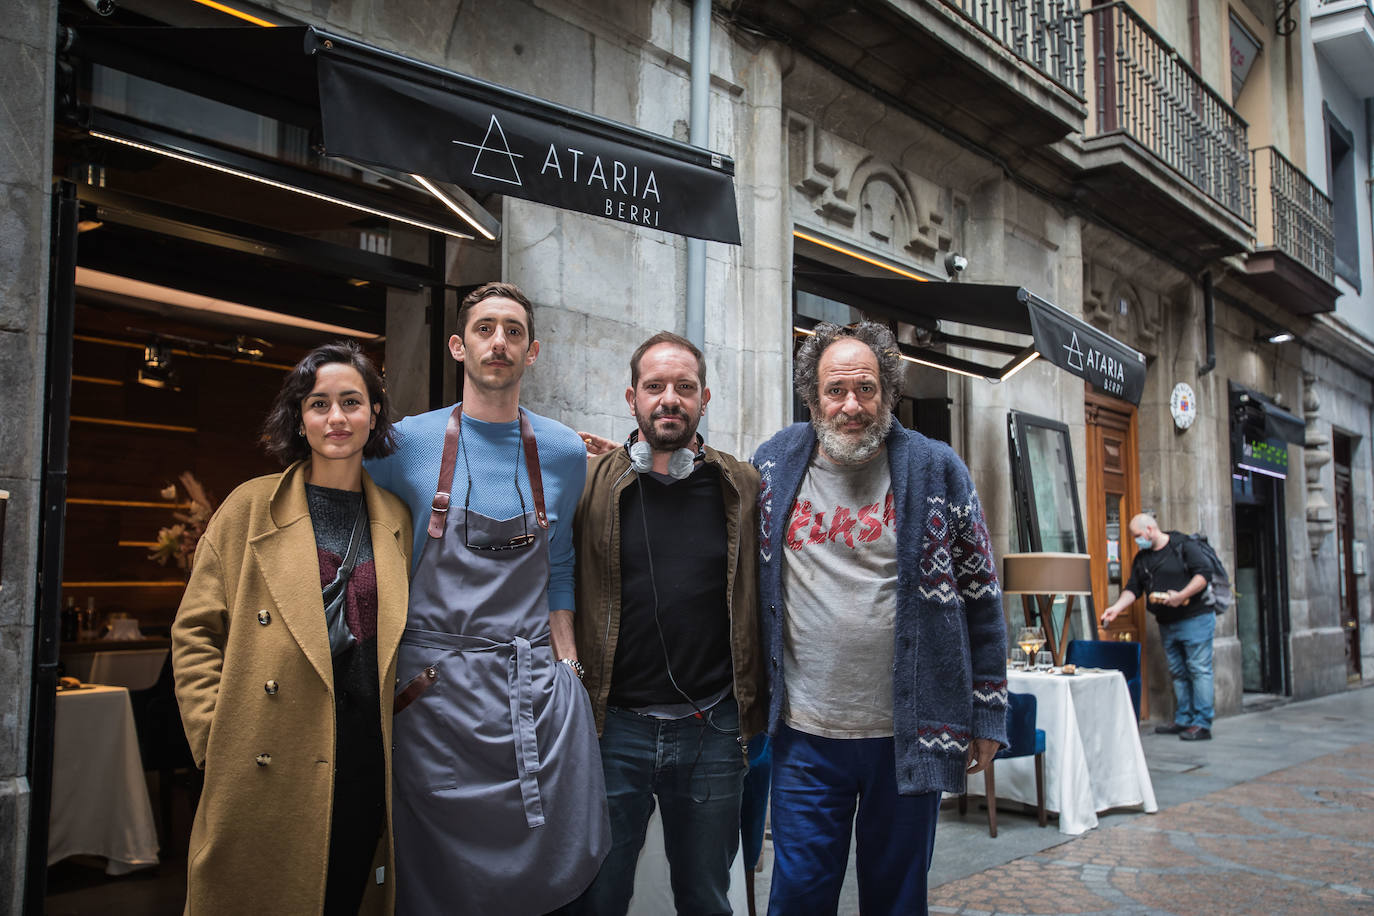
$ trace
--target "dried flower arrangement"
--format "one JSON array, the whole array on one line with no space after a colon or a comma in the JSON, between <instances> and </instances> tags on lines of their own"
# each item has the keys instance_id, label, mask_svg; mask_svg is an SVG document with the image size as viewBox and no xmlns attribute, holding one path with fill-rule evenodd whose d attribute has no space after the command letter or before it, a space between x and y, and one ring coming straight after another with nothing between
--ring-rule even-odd
<instances>
[{"instance_id":1,"label":"dried flower arrangement","mask_svg":"<svg viewBox=\"0 0 1374 916\"><path fill-rule=\"evenodd\" d=\"M177 511L172 514L177 523L160 529L157 536L156 545L150 553L149 558L164 566L174 560L178 568L187 570L191 568L196 547L216 507L213 499L194 475L187 471L179 476L180 486L185 491L187 502L186 511ZM175 501L178 496L178 484L170 484L161 491L162 498Z\"/></svg>"}]
</instances>

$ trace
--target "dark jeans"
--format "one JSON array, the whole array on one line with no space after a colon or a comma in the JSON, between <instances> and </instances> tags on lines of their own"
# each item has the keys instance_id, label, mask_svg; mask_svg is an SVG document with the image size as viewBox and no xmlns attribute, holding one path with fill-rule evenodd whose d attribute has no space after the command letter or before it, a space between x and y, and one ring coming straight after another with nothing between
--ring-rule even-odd
<instances>
[{"instance_id":1,"label":"dark jeans","mask_svg":"<svg viewBox=\"0 0 1374 916\"><path fill-rule=\"evenodd\" d=\"M739 738L738 708L734 699L727 697L709 711L711 725L696 716L673 720L656 719L613 707L608 709L601 747L613 843L594 883L570 909L591 916L618 916L627 912L634 887L635 869L656 799L661 808L665 849L678 913L729 914L729 870L738 849L740 830L740 797L747 766Z\"/></svg>"},{"instance_id":2,"label":"dark jeans","mask_svg":"<svg viewBox=\"0 0 1374 916\"><path fill-rule=\"evenodd\" d=\"M916 916L927 913L927 875L933 850L940 798L939 791L904 797L897 792L893 738L835 739L814 736L780 725L773 739L773 780L771 813L774 859L768 916L835 916L847 865L851 833L856 836L859 909L863 916Z\"/></svg>"}]
</instances>

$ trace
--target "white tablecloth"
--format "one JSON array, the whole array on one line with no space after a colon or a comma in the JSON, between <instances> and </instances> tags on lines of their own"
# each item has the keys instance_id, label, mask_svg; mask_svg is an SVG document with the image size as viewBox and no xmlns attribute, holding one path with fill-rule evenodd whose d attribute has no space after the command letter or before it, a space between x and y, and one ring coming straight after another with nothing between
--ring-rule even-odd
<instances>
[{"instance_id":1,"label":"white tablecloth","mask_svg":"<svg viewBox=\"0 0 1374 916\"><path fill-rule=\"evenodd\" d=\"M1098 826L1097 812L1112 808L1141 806L1147 813L1158 810L1125 678L1119 671L1081 671L1071 677L1040 672L1008 671L1008 690L1037 696L1037 727L1046 733L1045 776L1046 807L1059 814L1059 832L1076 835ZM1035 804L1033 757L997 760L995 771L997 797ZM969 780L969 793L982 794L982 779Z\"/></svg>"},{"instance_id":2,"label":"white tablecloth","mask_svg":"<svg viewBox=\"0 0 1374 916\"><path fill-rule=\"evenodd\" d=\"M82 682L126 687L130 690L140 690L150 688L156 684L170 650L166 648L103 651L68 654L63 660L66 673Z\"/></svg>"},{"instance_id":3,"label":"white tablecloth","mask_svg":"<svg viewBox=\"0 0 1374 916\"><path fill-rule=\"evenodd\" d=\"M74 855L93 855L108 859L106 873L114 875L157 864L158 840L140 756L128 690L122 687L95 686L88 689L61 692L57 695L51 808L48 849L48 865Z\"/></svg>"}]
</instances>

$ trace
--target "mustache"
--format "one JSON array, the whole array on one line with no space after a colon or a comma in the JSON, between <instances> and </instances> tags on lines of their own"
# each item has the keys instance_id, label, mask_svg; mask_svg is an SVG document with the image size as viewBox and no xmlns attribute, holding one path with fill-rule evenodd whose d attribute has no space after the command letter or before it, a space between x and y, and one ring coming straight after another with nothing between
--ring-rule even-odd
<instances>
[{"instance_id":1,"label":"mustache","mask_svg":"<svg viewBox=\"0 0 1374 916\"><path fill-rule=\"evenodd\" d=\"M651 414L650 419L654 420L670 416L685 419L689 416L683 411L681 407L661 407L654 410Z\"/></svg>"}]
</instances>

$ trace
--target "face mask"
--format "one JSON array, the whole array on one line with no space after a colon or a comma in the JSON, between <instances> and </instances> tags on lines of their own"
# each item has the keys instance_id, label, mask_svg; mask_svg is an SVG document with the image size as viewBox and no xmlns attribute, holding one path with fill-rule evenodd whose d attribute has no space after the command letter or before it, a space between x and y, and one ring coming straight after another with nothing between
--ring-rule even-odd
<instances>
[{"instance_id":1,"label":"face mask","mask_svg":"<svg viewBox=\"0 0 1374 916\"><path fill-rule=\"evenodd\" d=\"M1134 540L1138 547L1138 548L1142 550L1151 548L1153 544L1151 539L1146 537L1136 537Z\"/></svg>"}]
</instances>

